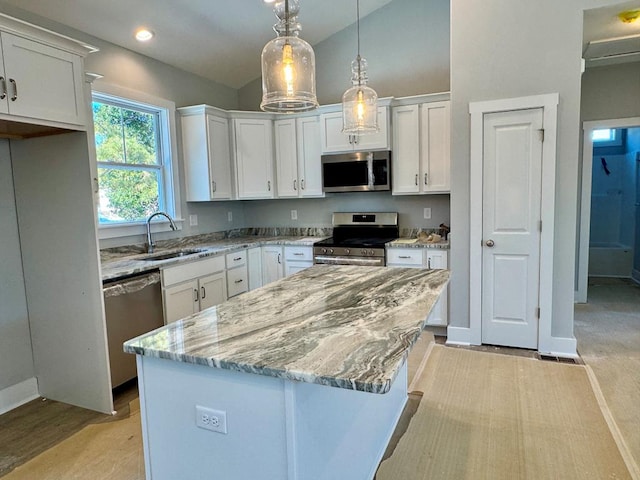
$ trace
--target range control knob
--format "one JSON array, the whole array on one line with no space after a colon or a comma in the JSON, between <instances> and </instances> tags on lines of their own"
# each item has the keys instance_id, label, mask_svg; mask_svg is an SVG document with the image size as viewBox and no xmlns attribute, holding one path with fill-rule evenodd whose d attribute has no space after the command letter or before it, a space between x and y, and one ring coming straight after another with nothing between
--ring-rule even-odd
<instances>
[{"instance_id":1,"label":"range control knob","mask_svg":"<svg viewBox=\"0 0 640 480\"><path fill-rule=\"evenodd\" d=\"M362 249L361 252L362 255L365 256L367 255L367 253L366 249Z\"/></svg>"},{"instance_id":2,"label":"range control knob","mask_svg":"<svg viewBox=\"0 0 640 480\"><path fill-rule=\"evenodd\" d=\"M369 253L372 257L374 255L374 251L373 250L369 250Z\"/></svg>"},{"instance_id":3,"label":"range control knob","mask_svg":"<svg viewBox=\"0 0 640 480\"><path fill-rule=\"evenodd\" d=\"M329 253L332 254L334 253L334 251L331 247L331 249L329 249Z\"/></svg>"},{"instance_id":4,"label":"range control knob","mask_svg":"<svg viewBox=\"0 0 640 480\"><path fill-rule=\"evenodd\" d=\"M345 248L344 253L345 255L349 255L350 254L350 250L349 248Z\"/></svg>"},{"instance_id":5,"label":"range control knob","mask_svg":"<svg viewBox=\"0 0 640 480\"><path fill-rule=\"evenodd\" d=\"M327 253L327 249L326 248L322 248L322 251L321 249L322 254L326 254Z\"/></svg>"}]
</instances>

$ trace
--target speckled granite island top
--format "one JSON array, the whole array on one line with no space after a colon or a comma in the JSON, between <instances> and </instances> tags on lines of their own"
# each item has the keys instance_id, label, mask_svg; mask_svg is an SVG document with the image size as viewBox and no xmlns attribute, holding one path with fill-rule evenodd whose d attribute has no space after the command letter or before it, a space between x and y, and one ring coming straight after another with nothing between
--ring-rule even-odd
<instances>
[{"instance_id":1,"label":"speckled granite island top","mask_svg":"<svg viewBox=\"0 0 640 480\"><path fill-rule=\"evenodd\" d=\"M449 271L443 270L317 265L279 281L237 297L187 318L126 342L124 348L125 352L183 362L375 393L387 393L409 351L421 333L427 317L449 279Z\"/></svg>"}]
</instances>

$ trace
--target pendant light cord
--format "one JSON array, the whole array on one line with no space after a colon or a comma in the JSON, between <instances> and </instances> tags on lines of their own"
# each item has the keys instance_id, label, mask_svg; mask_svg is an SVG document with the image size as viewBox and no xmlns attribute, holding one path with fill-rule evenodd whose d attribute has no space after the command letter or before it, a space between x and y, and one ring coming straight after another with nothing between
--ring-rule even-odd
<instances>
[{"instance_id":1,"label":"pendant light cord","mask_svg":"<svg viewBox=\"0 0 640 480\"><path fill-rule=\"evenodd\" d=\"M360 38L359 15L359 0L356 0L357 10L357 53L358 75L358 84L360 87L361 83L361 67L360 44Z\"/></svg>"},{"instance_id":2,"label":"pendant light cord","mask_svg":"<svg viewBox=\"0 0 640 480\"><path fill-rule=\"evenodd\" d=\"M285 36L288 37L290 36L289 23L289 0L285 0L285 23L286 21L285 28Z\"/></svg>"}]
</instances>

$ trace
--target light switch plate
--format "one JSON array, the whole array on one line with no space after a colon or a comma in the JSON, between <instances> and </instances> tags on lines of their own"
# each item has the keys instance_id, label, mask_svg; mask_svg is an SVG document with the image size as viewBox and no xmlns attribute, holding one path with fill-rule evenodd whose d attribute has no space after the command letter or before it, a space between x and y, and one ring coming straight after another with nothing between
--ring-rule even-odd
<instances>
[{"instance_id":1,"label":"light switch plate","mask_svg":"<svg viewBox=\"0 0 640 480\"><path fill-rule=\"evenodd\" d=\"M297 210L291 210L291 218L292 220L296 220L298 219Z\"/></svg>"},{"instance_id":2,"label":"light switch plate","mask_svg":"<svg viewBox=\"0 0 640 480\"><path fill-rule=\"evenodd\" d=\"M198 224L198 219L197 215L193 214L192 214L190 215L189 216L189 222L190 226L197 226Z\"/></svg>"},{"instance_id":3,"label":"light switch plate","mask_svg":"<svg viewBox=\"0 0 640 480\"><path fill-rule=\"evenodd\" d=\"M233 218L232 211L228 211L228 222L232 222Z\"/></svg>"},{"instance_id":4,"label":"light switch plate","mask_svg":"<svg viewBox=\"0 0 640 480\"><path fill-rule=\"evenodd\" d=\"M431 208L427 207L425 207L423 212L424 216L424 219L431 219Z\"/></svg>"}]
</instances>

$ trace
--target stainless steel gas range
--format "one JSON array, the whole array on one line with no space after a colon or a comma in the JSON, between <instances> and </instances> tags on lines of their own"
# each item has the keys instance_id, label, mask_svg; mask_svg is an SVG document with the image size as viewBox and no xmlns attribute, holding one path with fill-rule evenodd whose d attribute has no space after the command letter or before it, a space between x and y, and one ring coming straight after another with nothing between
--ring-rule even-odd
<instances>
[{"instance_id":1,"label":"stainless steel gas range","mask_svg":"<svg viewBox=\"0 0 640 480\"><path fill-rule=\"evenodd\" d=\"M314 264L360 265L373 266L386 266L385 244L399 237L398 212L378 212L360 213L338 212L333 214L332 220L333 226L333 237L314 244Z\"/></svg>"}]
</instances>

